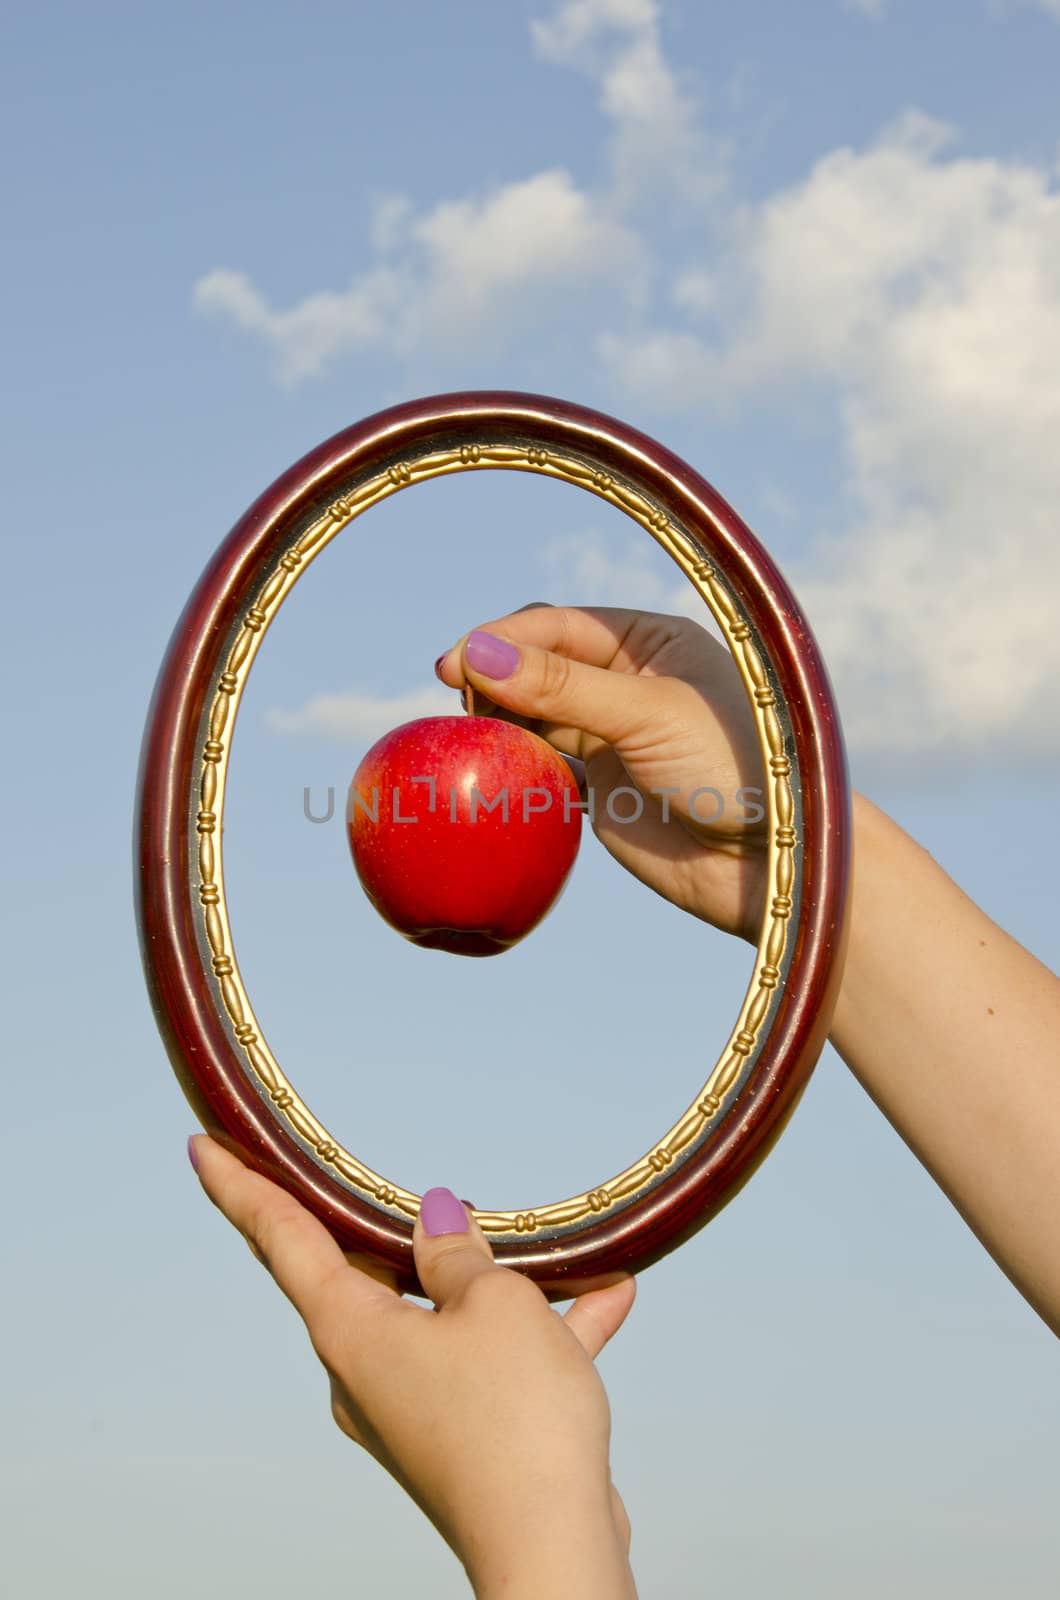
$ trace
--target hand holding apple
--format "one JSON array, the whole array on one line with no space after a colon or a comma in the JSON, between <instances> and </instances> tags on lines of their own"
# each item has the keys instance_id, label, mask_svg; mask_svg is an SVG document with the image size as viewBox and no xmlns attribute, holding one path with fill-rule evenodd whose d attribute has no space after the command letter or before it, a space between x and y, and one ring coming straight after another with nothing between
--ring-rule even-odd
<instances>
[{"instance_id":1,"label":"hand holding apple","mask_svg":"<svg viewBox=\"0 0 1060 1600\"><path fill-rule=\"evenodd\" d=\"M761 928L769 834L764 803L766 777L748 699L737 667L726 647L689 618L610 608L553 607L538 603L473 630L440 658L436 672L449 688L473 687L478 708L540 732L555 749L585 763L589 806L586 814L602 844L623 867L676 906L755 945Z\"/></svg>"}]
</instances>

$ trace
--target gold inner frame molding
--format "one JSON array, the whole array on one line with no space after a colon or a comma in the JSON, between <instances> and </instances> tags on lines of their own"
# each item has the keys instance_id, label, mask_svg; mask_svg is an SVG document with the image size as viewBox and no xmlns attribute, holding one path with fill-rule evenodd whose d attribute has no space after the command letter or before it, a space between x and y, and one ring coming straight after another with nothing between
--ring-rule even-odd
<instances>
[{"instance_id":1,"label":"gold inner frame molding","mask_svg":"<svg viewBox=\"0 0 1060 1600\"><path fill-rule=\"evenodd\" d=\"M292 1087L265 1041L240 974L233 947L224 887L221 836L228 762L239 703L261 640L299 576L341 530L376 503L413 484L449 473L496 468L542 474L592 492L638 522L674 560L709 607L738 666L752 708L764 766L769 833L766 910L759 938L755 968L734 1026L717 1063L687 1109L643 1157L609 1180L564 1200L525 1211L476 1211L483 1231L500 1241L530 1234L567 1235L588 1220L630 1202L660 1182L660 1176L701 1144L752 1068L791 955L791 928L802 876L802 842L798 837L789 716L773 685L750 626L718 574L683 528L638 488L575 455L530 443L498 443L492 440L395 458L335 499L291 540L241 615L205 709L197 801L192 820L199 847L189 855L189 870L198 873L199 941L206 969L213 974L214 992L251 1079L294 1137L352 1193L405 1220L417 1216L421 1197L376 1173L333 1138Z\"/></svg>"}]
</instances>

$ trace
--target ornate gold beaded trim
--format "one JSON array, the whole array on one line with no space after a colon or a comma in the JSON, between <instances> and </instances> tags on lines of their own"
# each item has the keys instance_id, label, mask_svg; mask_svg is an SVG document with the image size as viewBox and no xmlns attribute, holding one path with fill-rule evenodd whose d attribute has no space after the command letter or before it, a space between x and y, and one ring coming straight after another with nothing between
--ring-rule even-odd
<instances>
[{"instance_id":1,"label":"ornate gold beaded trim","mask_svg":"<svg viewBox=\"0 0 1060 1600\"><path fill-rule=\"evenodd\" d=\"M537 472L591 491L630 515L668 552L709 606L737 663L750 699L769 779L771 834L768 862L768 910L760 937L756 968L734 1028L714 1070L688 1110L645 1156L603 1185L560 1202L521 1212L479 1212L478 1219L485 1231L497 1236L564 1231L636 1196L700 1141L742 1076L772 1002L783 969L794 902L796 834L792 770L774 693L750 630L715 571L685 532L655 503L635 489L580 459L533 445L465 444L395 463L332 502L289 546L246 610L219 677L207 716L196 821L202 933L222 1005L251 1073L289 1127L317 1157L363 1197L411 1218L418 1213L420 1196L382 1178L333 1139L293 1089L264 1041L236 964L224 892L220 837L228 757L238 704L262 638L294 582L334 536L371 506L413 483L465 469L499 468Z\"/></svg>"}]
</instances>

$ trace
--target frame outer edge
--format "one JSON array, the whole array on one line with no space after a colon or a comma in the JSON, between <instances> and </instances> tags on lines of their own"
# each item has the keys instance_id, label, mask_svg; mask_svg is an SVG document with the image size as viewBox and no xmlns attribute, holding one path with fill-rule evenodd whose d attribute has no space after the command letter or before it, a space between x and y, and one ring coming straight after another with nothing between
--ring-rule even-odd
<instances>
[{"instance_id":1,"label":"frame outer edge","mask_svg":"<svg viewBox=\"0 0 1060 1600\"><path fill-rule=\"evenodd\" d=\"M369 468L396 448L475 428L477 438L522 425L547 442L609 461L620 477L631 478L631 453L642 484L683 523L711 522L728 551L720 566L761 638L785 690L799 753L804 820L803 903L791 966L810 975L800 993L786 989L769 1034L765 1071L743 1092L719 1138L641 1200L555 1246L546 1239L496 1246L497 1260L528 1272L553 1298L658 1260L693 1234L741 1188L784 1129L824 1044L841 981L850 857L850 789L843 743L828 677L816 641L784 577L748 527L710 484L654 440L601 413L545 397L500 390L434 396L378 412L322 443L282 474L241 517L210 560L176 625L155 686L141 750L136 811L134 877L141 953L155 1017L181 1087L206 1130L252 1166L297 1194L331 1230L344 1249L365 1252L394 1270L402 1288L421 1293L412 1269L411 1230L345 1193L338 1204L326 1177L270 1117L265 1103L247 1081L211 1003L199 965L187 885L188 837L184 826L196 735L218 647L227 636L236 607L230 596L264 567L291 522L324 507L338 477Z\"/></svg>"}]
</instances>

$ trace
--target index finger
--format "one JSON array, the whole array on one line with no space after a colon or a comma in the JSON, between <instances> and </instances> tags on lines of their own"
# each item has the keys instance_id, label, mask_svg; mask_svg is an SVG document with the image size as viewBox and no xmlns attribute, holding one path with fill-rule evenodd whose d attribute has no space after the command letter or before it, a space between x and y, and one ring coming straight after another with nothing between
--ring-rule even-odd
<instances>
[{"instance_id":1,"label":"index finger","mask_svg":"<svg viewBox=\"0 0 1060 1600\"><path fill-rule=\"evenodd\" d=\"M610 668L622 653L625 641L646 614L635 609L560 607L537 603L478 626L485 632L497 631L515 643L537 646L591 666ZM459 660L461 640L448 654L454 661Z\"/></svg>"},{"instance_id":2,"label":"index finger","mask_svg":"<svg viewBox=\"0 0 1060 1600\"><path fill-rule=\"evenodd\" d=\"M189 1140L189 1153L202 1185L210 1200L250 1242L279 1286L312 1330L338 1282L361 1302L392 1301L400 1303L395 1292L350 1265L339 1246L322 1223L285 1190L252 1170L207 1135L198 1135Z\"/></svg>"}]
</instances>

